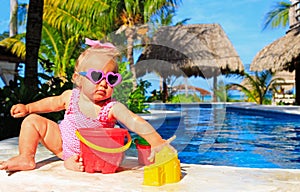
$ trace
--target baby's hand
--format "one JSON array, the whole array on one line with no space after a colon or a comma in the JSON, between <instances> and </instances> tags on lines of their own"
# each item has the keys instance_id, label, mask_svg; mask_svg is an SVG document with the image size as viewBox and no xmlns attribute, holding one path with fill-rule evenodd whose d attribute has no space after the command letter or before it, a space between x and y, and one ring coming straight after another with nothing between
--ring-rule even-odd
<instances>
[{"instance_id":1,"label":"baby's hand","mask_svg":"<svg viewBox=\"0 0 300 192\"><path fill-rule=\"evenodd\" d=\"M153 162L154 158L155 158L155 154L162 150L165 146L169 147L174 153L177 153L177 150L172 146L170 144L176 137L175 135L173 136L167 140L166 141L166 142L161 145L154 147L152 148L151 146L151 152L149 157L148 158L149 161L152 162Z\"/></svg>"},{"instance_id":2,"label":"baby's hand","mask_svg":"<svg viewBox=\"0 0 300 192\"><path fill-rule=\"evenodd\" d=\"M17 118L26 116L28 114L28 110L26 106L27 105L21 104L15 104L17 105L13 105L10 111L12 117Z\"/></svg>"}]
</instances>

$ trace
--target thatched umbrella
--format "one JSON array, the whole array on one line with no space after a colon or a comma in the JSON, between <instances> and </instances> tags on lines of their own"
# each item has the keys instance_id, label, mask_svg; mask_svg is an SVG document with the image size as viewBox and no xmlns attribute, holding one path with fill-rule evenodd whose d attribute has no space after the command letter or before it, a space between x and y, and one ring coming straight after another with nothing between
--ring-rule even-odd
<instances>
[{"instance_id":1,"label":"thatched umbrella","mask_svg":"<svg viewBox=\"0 0 300 192\"><path fill-rule=\"evenodd\" d=\"M217 76L229 72L242 72L244 67L238 55L230 41L220 25L218 24L194 24L192 25L170 26L160 27L155 33L139 58L136 67L137 77L140 77L150 72L156 72L164 79L170 75L189 77L193 76L198 77L209 78L214 77L214 89L216 89Z\"/></svg>"},{"instance_id":2,"label":"thatched umbrella","mask_svg":"<svg viewBox=\"0 0 300 192\"><path fill-rule=\"evenodd\" d=\"M254 58L250 66L250 70L255 71L270 70L274 72L279 71L287 71L291 72L295 71L296 96L295 102L298 106L300 103L300 16L299 12L300 0L293 0L291 6L289 9L289 23L290 27L285 36L278 39L272 43L263 48Z\"/></svg>"},{"instance_id":3,"label":"thatched umbrella","mask_svg":"<svg viewBox=\"0 0 300 192\"><path fill-rule=\"evenodd\" d=\"M269 70L276 71L289 71L291 72L295 70L296 97L296 104L300 105L300 28L297 28L290 31L288 31L286 35L278 39L272 43L265 47L259 52L257 54L254 58L250 66L250 70L255 71Z\"/></svg>"},{"instance_id":4,"label":"thatched umbrella","mask_svg":"<svg viewBox=\"0 0 300 192\"><path fill-rule=\"evenodd\" d=\"M182 90L190 90L199 92L202 98L202 101L204 101L204 97L208 95L211 95L211 92L205 89L198 87L189 85L181 84L179 85L173 87L171 87L177 91Z\"/></svg>"},{"instance_id":5,"label":"thatched umbrella","mask_svg":"<svg viewBox=\"0 0 300 192\"><path fill-rule=\"evenodd\" d=\"M18 72L17 70L19 63L23 63L25 62L24 59L20 58L13 54L3 46L0 46L0 78L5 82L3 83L8 84L10 80L12 80L17 77Z\"/></svg>"},{"instance_id":6,"label":"thatched umbrella","mask_svg":"<svg viewBox=\"0 0 300 192\"><path fill-rule=\"evenodd\" d=\"M250 70L255 71L269 70L276 71L281 71L286 70L291 71L295 70L295 65L293 65L294 61L298 61L300 54L300 32L298 28L298 30L294 30L289 32L284 36L278 39L265 47L260 51L257 53L252 62L250 66Z\"/></svg>"}]
</instances>

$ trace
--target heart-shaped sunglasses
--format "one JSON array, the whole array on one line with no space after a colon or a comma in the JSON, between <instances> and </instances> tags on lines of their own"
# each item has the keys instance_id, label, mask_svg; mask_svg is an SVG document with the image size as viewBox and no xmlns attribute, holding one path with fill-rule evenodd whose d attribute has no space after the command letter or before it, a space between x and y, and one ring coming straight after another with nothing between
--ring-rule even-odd
<instances>
[{"instance_id":1,"label":"heart-shaped sunglasses","mask_svg":"<svg viewBox=\"0 0 300 192\"><path fill-rule=\"evenodd\" d=\"M89 69L87 72L79 72L79 74L88 78L93 84L97 84L102 81L103 78L107 79L106 80L106 81L110 87L113 87L119 84L122 80L122 76L118 73L109 72L105 74L102 70Z\"/></svg>"}]
</instances>

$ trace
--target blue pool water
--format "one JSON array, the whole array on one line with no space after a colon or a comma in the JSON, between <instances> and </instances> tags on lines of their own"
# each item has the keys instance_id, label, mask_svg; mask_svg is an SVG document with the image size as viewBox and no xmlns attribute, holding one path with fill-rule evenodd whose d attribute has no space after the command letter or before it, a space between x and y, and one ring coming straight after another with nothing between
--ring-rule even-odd
<instances>
[{"instance_id":1,"label":"blue pool water","mask_svg":"<svg viewBox=\"0 0 300 192\"><path fill-rule=\"evenodd\" d=\"M197 106L183 107L179 105L174 105L167 110L176 110L181 112L185 115L179 119L166 120L160 124L153 123L157 130L164 138L168 138L175 134L177 137L172 144L178 151L179 158L182 163L220 165L229 166L259 168L300 168L300 117L268 113L266 114L257 112L248 113L242 110L234 110L224 106L210 107L212 106Z\"/></svg>"}]
</instances>

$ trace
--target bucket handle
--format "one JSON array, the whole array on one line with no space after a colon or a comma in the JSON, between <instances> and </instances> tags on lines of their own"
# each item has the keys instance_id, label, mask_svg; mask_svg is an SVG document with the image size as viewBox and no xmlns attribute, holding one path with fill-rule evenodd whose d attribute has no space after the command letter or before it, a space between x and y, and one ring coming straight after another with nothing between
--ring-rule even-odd
<instances>
[{"instance_id":1,"label":"bucket handle","mask_svg":"<svg viewBox=\"0 0 300 192\"><path fill-rule=\"evenodd\" d=\"M118 148L107 148L96 145L93 143L87 140L82 136L78 130L77 129L75 133L76 135L82 143L86 144L89 147L93 149L101 152L112 153L118 153L126 151L130 146L131 144L131 137L129 133L130 132L127 132L127 136L128 140L126 144L125 145Z\"/></svg>"}]
</instances>

